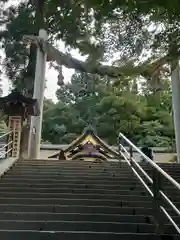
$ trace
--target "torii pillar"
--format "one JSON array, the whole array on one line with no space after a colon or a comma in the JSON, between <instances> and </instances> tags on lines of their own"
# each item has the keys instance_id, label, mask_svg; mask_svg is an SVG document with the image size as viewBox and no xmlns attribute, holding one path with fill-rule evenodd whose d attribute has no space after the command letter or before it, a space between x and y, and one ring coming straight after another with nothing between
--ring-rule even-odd
<instances>
[{"instance_id":1,"label":"torii pillar","mask_svg":"<svg viewBox=\"0 0 180 240\"><path fill-rule=\"evenodd\" d=\"M41 156L39 156L40 152L41 136L42 127L43 107L44 96L45 84L45 73L46 67L47 53L38 47L37 52L36 67L35 76L34 89L34 93L33 98L37 99L39 104L40 111L40 115L37 117L32 117L31 122L31 123L28 152L29 158L33 159L37 159ZM46 41L48 40L48 36L46 31L42 29L40 29L39 33L39 37L44 40Z\"/></svg>"},{"instance_id":2,"label":"torii pillar","mask_svg":"<svg viewBox=\"0 0 180 240\"><path fill-rule=\"evenodd\" d=\"M179 164L180 162L180 72L179 61L176 61L175 64L176 65L171 67L173 67L171 78L172 86L172 101L173 105L174 123L175 135L176 143L177 161Z\"/></svg>"}]
</instances>

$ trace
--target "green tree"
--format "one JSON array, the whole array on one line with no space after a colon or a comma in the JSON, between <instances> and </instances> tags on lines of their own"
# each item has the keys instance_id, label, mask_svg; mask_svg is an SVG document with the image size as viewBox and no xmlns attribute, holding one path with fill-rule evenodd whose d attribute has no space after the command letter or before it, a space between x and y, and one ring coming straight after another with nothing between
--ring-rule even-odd
<instances>
[{"instance_id":1,"label":"green tree","mask_svg":"<svg viewBox=\"0 0 180 240\"><path fill-rule=\"evenodd\" d=\"M134 90L134 79L128 79L128 81L118 81L114 86L114 82L107 78L103 79L89 74L81 74L77 73L73 75L71 82L58 89L57 94L59 101L50 112L45 111L44 120L46 123L43 128L47 130L47 139L50 129L54 129L52 136L51 141L57 142L64 141L68 142L80 134L85 126L92 122L95 128L96 127L99 135L104 139L111 144L115 144L116 142L118 132L122 132L135 143L141 146L145 144L152 146L166 146L171 145L174 141L174 136L172 116L171 91L170 85L167 89L162 90L156 94L149 89L148 90L149 85L138 90L137 85Z\"/></svg>"}]
</instances>

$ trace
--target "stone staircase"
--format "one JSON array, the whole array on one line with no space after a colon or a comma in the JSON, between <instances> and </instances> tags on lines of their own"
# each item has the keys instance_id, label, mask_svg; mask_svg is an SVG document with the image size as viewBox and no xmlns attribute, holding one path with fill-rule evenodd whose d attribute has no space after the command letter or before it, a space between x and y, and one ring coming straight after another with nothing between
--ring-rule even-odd
<instances>
[{"instance_id":1,"label":"stone staircase","mask_svg":"<svg viewBox=\"0 0 180 240\"><path fill-rule=\"evenodd\" d=\"M153 216L153 208L152 199L141 185L126 163L122 163L120 168L119 163L97 163L78 161L34 160L28 161L19 161L4 175L0 181L0 240L37 240L41 239L46 240L69 240L73 239L78 240L144 240L178 240L179 237L171 224L165 223L163 235L156 220ZM178 204L180 207L180 200Z\"/></svg>"}]
</instances>

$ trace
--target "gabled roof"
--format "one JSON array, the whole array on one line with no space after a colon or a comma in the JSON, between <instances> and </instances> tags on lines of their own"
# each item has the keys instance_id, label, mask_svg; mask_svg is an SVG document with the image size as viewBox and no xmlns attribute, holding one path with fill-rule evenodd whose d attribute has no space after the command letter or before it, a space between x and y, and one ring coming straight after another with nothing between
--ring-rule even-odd
<instances>
[{"instance_id":1,"label":"gabled roof","mask_svg":"<svg viewBox=\"0 0 180 240\"><path fill-rule=\"evenodd\" d=\"M93 146L94 144L96 151L96 154L94 151L94 155L97 155L99 152L99 155L103 155L105 158L109 159L113 159L118 157L119 155L119 153L113 149L101 139L97 136L95 129L92 128L92 126L88 126L88 127L84 129L83 133L76 139L66 148L64 149L67 159L72 159L74 155L82 151L78 148L81 146L81 147L86 145L89 141ZM49 157L52 158L58 157L59 153L53 155ZM82 155L84 156L84 151Z\"/></svg>"}]
</instances>

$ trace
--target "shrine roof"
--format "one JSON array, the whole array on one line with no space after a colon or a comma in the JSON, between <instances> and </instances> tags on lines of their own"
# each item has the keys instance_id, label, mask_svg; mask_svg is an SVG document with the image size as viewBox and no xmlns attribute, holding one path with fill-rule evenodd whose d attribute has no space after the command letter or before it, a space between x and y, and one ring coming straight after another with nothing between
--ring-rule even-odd
<instances>
[{"instance_id":1,"label":"shrine roof","mask_svg":"<svg viewBox=\"0 0 180 240\"><path fill-rule=\"evenodd\" d=\"M37 99L33 99L33 98L26 97L16 90L13 91L8 95L4 97L0 97L0 109L4 110L4 113L8 115L14 110L14 106L21 106L21 108L27 109L28 115L33 116L37 116L40 114L39 105Z\"/></svg>"},{"instance_id":2,"label":"shrine roof","mask_svg":"<svg viewBox=\"0 0 180 240\"><path fill-rule=\"evenodd\" d=\"M11 102L17 101L20 102L27 104L36 104L34 103L38 100L30 98L23 96L20 92L16 91L14 91L8 95L4 97L0 97L0 103L1 105L4 104Z\"/></svg>"},{"instance_id":3,"label":"shrine roof","mask_svg":"<svg viewBox=\"0 0 180 240\"><path fill-rule=\"evenodd\" d=\"M71 143L68 147L64 149L64 151L68 159L72 159L74 158L73 156L78 154L78 156L80 152L84 154L81 155L85 155L85 152L92 153L95 155L97 155L97 153L104 156L107 159L113 159L118 157L119 155L119 153L113 149L112 148L112 147L105 143L102 139L98 137L96 132L94 128L92 126L88 126L88 127L84 129L83 133ZM58 153L51 156L50 157L50 158L57 157L58 155ZM87 147L88 145L89 143L89 148Z\"/></svg>"}]
</instances>

